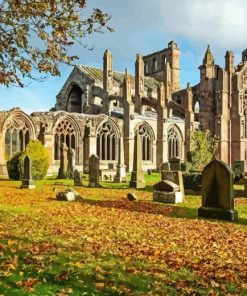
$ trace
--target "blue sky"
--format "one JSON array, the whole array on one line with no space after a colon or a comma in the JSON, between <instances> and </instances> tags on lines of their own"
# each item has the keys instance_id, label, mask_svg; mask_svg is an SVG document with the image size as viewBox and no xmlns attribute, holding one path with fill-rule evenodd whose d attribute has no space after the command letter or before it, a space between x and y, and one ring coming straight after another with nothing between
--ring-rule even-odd
<instances>
[{"instance_id":1,"label":"blue sky","mask_svg":"<svg viewBox=\"0 0 247 296\"><path fill-rule=\"evenodd\" d=\"M147 54L167 47L168 42L172 40L176 41L181 51L181 81L184 88L189 81L193 85L199 82L199 74L198 67L202 61L207 45L210 44L217 63L223 67L225 53L228 48L234 50L235 58L235 64L240 63L241 53L247 46L247 20L246 16L247 4L246 0L169 0L90 0L85 14L93 7L98 7L112 15L110 26L114 28L115 33L95 34L85 39L85 45L94 46L94 50L90 51L80 46L75 46L71 53L78 55L80 64L102 67L102 58L104 50L108 48L113 52L114 70L123 71L126 67L133 73L136 53ZM0 86L0 109L5 110L18 106L28 113L48 110L55 105L56 96L72 70L70 66L61 66L61 77L50 77L43 82L27 81L28 86L23 89L15 87L8 87Z\"/></svg>"}]
</instances>

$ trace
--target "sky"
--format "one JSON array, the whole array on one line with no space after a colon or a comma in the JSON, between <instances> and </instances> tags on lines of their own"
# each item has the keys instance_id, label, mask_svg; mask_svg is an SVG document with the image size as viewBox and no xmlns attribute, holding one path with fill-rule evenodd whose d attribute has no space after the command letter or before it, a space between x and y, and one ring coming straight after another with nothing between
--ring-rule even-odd
<instances>
[{"instance_id":1,"label":"sky","mask_svg":"<svg viewBox=\"0 0 247 296\"><path fill-rule=\"evenodd\" d=\"M78 63L90 66L102 67L103 59L103 54L106 48L110 49L113 55L113 70L124 71L127 67L130 73L134 73L135 54L139 53L144 55L167 47L169 41L173 40L177 43L181 53L181 83L184 88L189 81L193 85L199 83L199 66L202 62L205 51L209 43L217 64L224 67L224 57L227 50L233 50L235 57L235 66L241 61L241 52L247 48L247 19L246 15L247 5L247 0L171 0L88 0L85 12L85 18L94 7L98 7L112 16L109 25L116 31L112 33L96 34L91 35L84 40L89 47L93 46L94 50L88 50L81 46L74 46L71 52L80 58ZM0 86L0 110L7 110L18 106L28 113L36 111L47 111L55 105L56 97L72 70L70 66L62 65L60 77L48 77L44 82L26 81L26 88Z\"/></svg>"}]
</instances>

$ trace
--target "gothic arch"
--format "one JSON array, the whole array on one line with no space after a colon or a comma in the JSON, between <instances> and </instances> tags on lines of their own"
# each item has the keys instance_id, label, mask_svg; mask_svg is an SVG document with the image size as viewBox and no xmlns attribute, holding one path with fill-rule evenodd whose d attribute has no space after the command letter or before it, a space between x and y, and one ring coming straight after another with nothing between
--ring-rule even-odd
<instances>
[{"instance_id":1,"label":"gothic arch","mask_svg":"<svg viewBox=\"0 0 247 296\"><path fill-rule=\"evenodd\" d=\"M167 135L168 151L168 159L177 158L182 158L182 145L183 139L182 134L180 130L177 125L171 125L168 129Z\"/></svg>"},{"instance_id":2,"label":"gothic arch","mask_svg":"<svg viewBox=\"0 0 247 296\"><path fill-rule=\"evenodd\" d=\"M97 140L97 156L98 154L100 160L107 161L116 161L118 158L118 153L119 143L120 133L118 128L116 124L109 118L98 125L96 132Z\"/></svg>"},{"instance_id":3,"label":"gothic arch","mask_svg":"<svg viewBox=\"0 0 247 296\"><path fill-rule=\"evenodd\" d=\"M135 129L135 135L137 132L138 131L141 137L142 141L142 160L145 161L153 161L153 147L155 139L155 136L152 127L145 121L138 124Z\"/></svg>"},{"instance_id":4,"label":"gothic arch","mask_svg":"<svg viewBox=\"0 0 247 296\"><path fill-rule=\"evenodd\" d=\"M82 87L76 83L72 82L67 89L65 97L66 97L66 111L69 112L81 113L82 112L84 103L85 103L83 99L84 92Z\"/></svg>"},{"instance_id":5,"label":"gothic arch","mask_svg":"<svg viewBox=\"0 0 247 296\"><path fill-rule=\"evenodd\" d=\"M35 129L33 124L29 116L22 111L18 109L8 113L6 117L1 126L1 130L4 134L4 143L5 159L11 158L14 154L25 150L26 146L30 140L35 138Z\"/></svg>"},{"instance_id":6,"label":"gothic arch","mask_svg":"<svg viewBox=\"0 0 247 296\"><path fill-rule=\"evenodd\" d=\"M62 143L66 143L67 147L75 150L76 163L78 164L79 158L79 151L81 134L79 126L73 117L66 115L64 115L58 119L54 125L53 129L54 137L54 160L59 160L60 158L60 148Z\"/></svg>"}]
</instances>

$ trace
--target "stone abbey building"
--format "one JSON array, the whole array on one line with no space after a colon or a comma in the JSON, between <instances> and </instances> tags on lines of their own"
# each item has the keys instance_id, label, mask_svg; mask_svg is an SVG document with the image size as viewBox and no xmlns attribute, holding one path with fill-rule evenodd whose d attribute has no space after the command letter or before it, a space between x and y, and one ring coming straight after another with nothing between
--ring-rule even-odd
<instances>
[{"instance_id":1,"label":"stone abbey building","mask_svg":"<svg viewBox=\"0 0 247 296\"><path fill-rule=\"evenodd\" d=\"M180 158L182 162L186 160L186 153L191 150L188 132L198 128L204 130L209 129L212 135L216 135L220 139L219 150L220 159L231 165L236 160L247 160L247 50L243 51L241 64L234 66L234 55L232 51L226 52L224 69L217 65L208 46L200 70L200 82L194 86L187 85L187 89L181 89L180 80L180 51L175 42L171 41L166 49L144 56L137 54L135 64L135 75L114 71L112 54L109 50L105 51L103 59L103 69L79 65L75 66L62 89L58 94L55 107L50 112L36 112L28 115L18 108L0 112L0 175L7 173L6 166L6 161L18 151L23 151L28 142L33 139L39 139L50 152L50 165L49 172L57 172L59 167L60 147L62 143L75 150L76 168L82 171L88 171L89 158L93 153L99 156L101 169L116 168L117 164L125 165L128 171L132 172L135 134L139 133L142 139L142 148L143 170L152 169L159 169L161 164L175 157Z\"/></svg>"}]
</instances>

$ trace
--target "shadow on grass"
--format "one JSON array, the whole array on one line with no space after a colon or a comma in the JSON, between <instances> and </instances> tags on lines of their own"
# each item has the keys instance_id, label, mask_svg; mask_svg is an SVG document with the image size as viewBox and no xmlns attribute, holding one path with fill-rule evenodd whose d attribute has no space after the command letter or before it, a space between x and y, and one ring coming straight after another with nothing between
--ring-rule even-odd
<instances>
[{"instance_id":1,"label":"shadow on grass","mask_svg":"<svg viewBox=\"0 0 247 296\"><path fill-rule=\"evenodd\" d=\"M112 208L134 212L139 212L143 213L160 215L178 218L186 218L193 219L197 218L197 209L190 208L178 206L175 206L167 204L162 204L150 201L146 201L130 202L127 199L125 200L103 201L86 199L83 201L92 206L97 206L105 208Z\"/></svg>"},{"instance_id":2,"label":"shadow on grass","mask_svg":"<svg viewBox=\"0 0 247 296\"><path fill-rule=\"evenodd\" d=\"M192 208L184 206L180 206L165 204L158 203L151 201L146 201L130 202L126 200L108 201L104 201L85 199L84 202L91 205L106 208L113 208L127 211L132 212L138 212L142 213L155 215L159 215L176 218L195 219L202 219L204 218L198 218L197 214L198 210L197 208ZM231 223L238 224L247 225L247 219L240 217L237 222L233 222ZM210 221L231 222L231 221L218 220L212 219L204 219Z\"/></svg>"}]
</instances>

